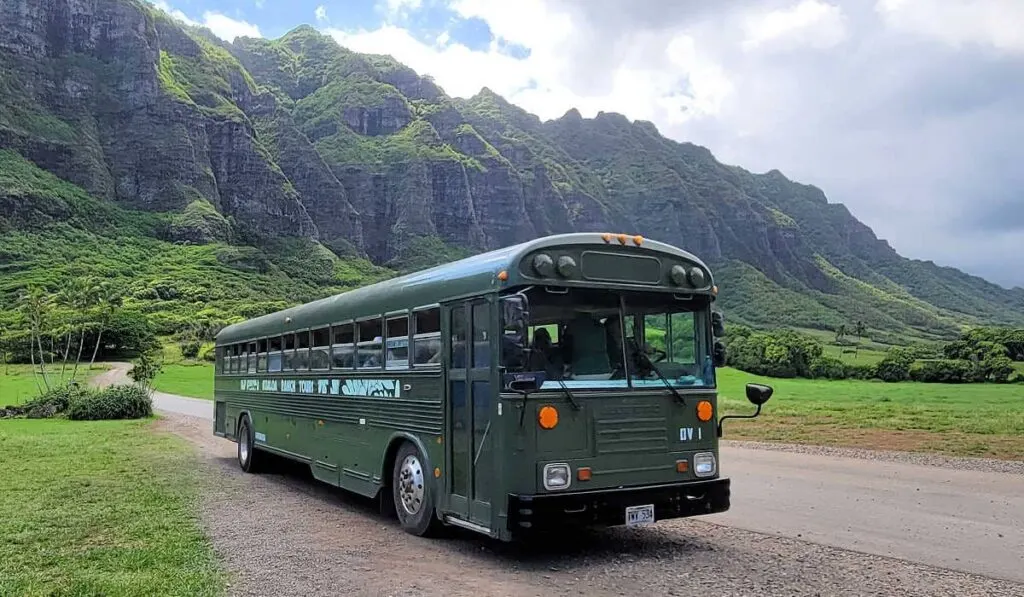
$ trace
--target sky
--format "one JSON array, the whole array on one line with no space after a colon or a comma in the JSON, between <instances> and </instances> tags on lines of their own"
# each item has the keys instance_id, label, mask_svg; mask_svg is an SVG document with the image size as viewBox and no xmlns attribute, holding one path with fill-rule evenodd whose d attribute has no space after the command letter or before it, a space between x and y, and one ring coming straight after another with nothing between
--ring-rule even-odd
<instances>
[{"instance_id":1,"label":"sky","mask_svg":"<svg viewBox=\"0 0 1024 597\"><path fill-rule=\"evenodd\" d=\"M777 168L791 179L821 187L831 202L841 203L904 256L956 267L1008 287L1024 285L1024 81L1024 0L150 0L177 17L206 26L229 42L237 36L278 37L300 24L311 24L354 51L388 54L433 79L451 96L469 97L485 86L544 119L558 118L575 106L586 118L608 110L654 122L665 137L707 146L720 161L760 173Z\"/></svg>"}]
</instances>

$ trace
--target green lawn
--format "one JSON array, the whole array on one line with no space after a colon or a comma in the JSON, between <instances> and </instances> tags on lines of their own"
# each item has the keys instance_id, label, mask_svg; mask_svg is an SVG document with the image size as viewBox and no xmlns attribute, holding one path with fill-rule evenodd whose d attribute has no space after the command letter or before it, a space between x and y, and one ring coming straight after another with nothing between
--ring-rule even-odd
<instances>
[{"instance_id":1,"label":"green lawn","mask_svg":"<svg viewBox=\"0 0 1024 597\"><path fill-rule=\"evenodd\" d=\"M982 456L1024 460L1024 384L935 384L848 380L838 381L763 378L731 369L719 371L722 414L741 414L753 410L745 398L744 385L749 382L768 383L776 391L758 419L725 422L725 438L767 440L826 445L842 445L884 449L931 451L957 455Z\"/></svg>"},{"instance_id":2,"label":"green lawn","mask_svg":"<svg viewBox=\"0 0 1024 597\"><path fill-rule=\"evenodd\" d=\"M197 486L193 456L182 439L148 430L153 421L74 422L59 420L0 420L0 512L0 595L216 595L224 584L212 551L197 524L194 513Z\"/></svg>"},{"instance_id":3,"label":"green lawn","mask_svg":"<svg viewBox=\"0 0 1024 597\"><path fill-rule=\"evenodd\" d=\"M39 374L38 367L34 368L37 376L33 377L33 367L29 365L10 365L5 369L0 366L0 407L21 404L39 395L39 386L44 387L42 378ZM55 366L46 366L46 373L51 386L59 385L60 379L71 379L72 365L66 368L62 378L59 363ZM79 366L77 377L80 382L84 383L90 378L104 371L109 367L105 365L96 364L93 369L89 371L87 363Z\"/></svg>"},{"instance_id":4,"label":"green lawn","mask_svg":"<svg viewBox=\"0 0 1024 597\"><path fill-rule=\"evenodd\" d=\"M184 396L213 400L214 368L212 363L196 361L183 361L177 363L165 364L161 372L154 381L154 388L159 391Z\"/></svg>"}]
</instances>

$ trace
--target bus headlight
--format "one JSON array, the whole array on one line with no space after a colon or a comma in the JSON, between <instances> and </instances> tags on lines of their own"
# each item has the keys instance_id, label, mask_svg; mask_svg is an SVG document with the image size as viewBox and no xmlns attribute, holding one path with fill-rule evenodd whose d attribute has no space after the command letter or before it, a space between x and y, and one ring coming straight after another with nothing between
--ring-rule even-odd
<instances>
[{"instance_id":1,"label":"bus headlight","mask_svg":"<svg viewBox=\"0 0 1024 597\"><path fill-rule=\"evenodd\" d=\"M568 488L570 484L570 468L568 464L562 463L553 463L544 465L543 474L543 479L544 487L548 490L558 490Z\"/></svg>"},{"instance_id":2,"label":"bus headlight","mask_svg":"<svg viewBox=\"0 0 1024 597\"><path fill-rule=\"evenodd\" d=\"M716 471L716 462L715 455L710 452L703 452L694 455L694 472L697 477L706 477L714 475Z\"/></svg>"}]
</instances>

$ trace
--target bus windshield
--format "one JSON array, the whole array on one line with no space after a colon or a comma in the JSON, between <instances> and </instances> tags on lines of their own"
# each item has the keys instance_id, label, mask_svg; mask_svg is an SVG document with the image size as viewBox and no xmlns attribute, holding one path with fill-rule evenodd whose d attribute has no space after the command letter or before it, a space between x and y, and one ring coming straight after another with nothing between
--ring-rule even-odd
<instances>
[{"instance_id":1,"label":"bus windshield","mask_svg":"<svg viewBox=\"0 0 1024 597\"><path fill-rule=\"evenodd\" d=\"M593 289L555 289L536 287L526 293L529 306L528 336L525 340L525 358L503 358L509 373L543 372L545 381L540 389L581 388L657 388L669 383L674 387L697 386L715 386L714 373L706 340L710 323L707 297L682 300L666 293L625 292ZM517 351L524 347L520 338L503 343L506 350Z\"/></svg>"}]
</instances>

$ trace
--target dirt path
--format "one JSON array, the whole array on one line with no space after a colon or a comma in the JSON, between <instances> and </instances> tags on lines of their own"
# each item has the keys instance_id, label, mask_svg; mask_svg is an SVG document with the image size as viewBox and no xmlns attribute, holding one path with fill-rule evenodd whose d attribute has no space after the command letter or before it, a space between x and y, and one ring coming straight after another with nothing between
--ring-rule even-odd
<instances>
[{"instance_id":1,"label":"dirt path","mask_svg":"<svg viewBox=\"0 0 1024 597\"><path fill-rule=\"evenodd\" d=\"M450 538L424 540L404 533L393 519L377 514L374 504L311 480L307 472L284 469L258 476L241 473L235 461L235 444L210 435L209 420L164 412L159 427L187 438L198 447L206 489L202 509L202 522L227 568L235 575L229 592L233 595L442 595L477 597L495 595L922 595L1024 595L1024 585L741 530L697 520L669 521L641 531L614 529L556 537L542 543L509 545L458 533Z\"/></svg>"}]
</instances>

